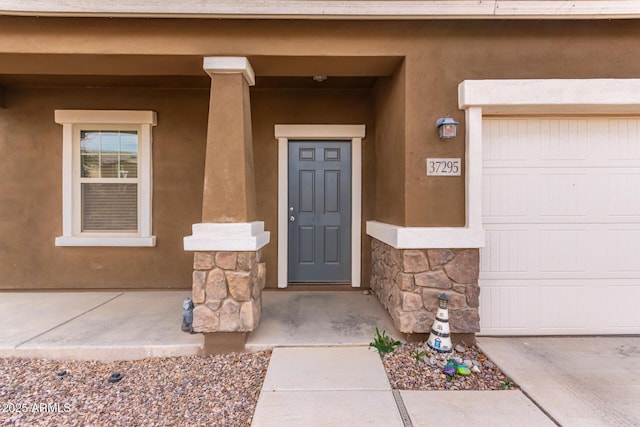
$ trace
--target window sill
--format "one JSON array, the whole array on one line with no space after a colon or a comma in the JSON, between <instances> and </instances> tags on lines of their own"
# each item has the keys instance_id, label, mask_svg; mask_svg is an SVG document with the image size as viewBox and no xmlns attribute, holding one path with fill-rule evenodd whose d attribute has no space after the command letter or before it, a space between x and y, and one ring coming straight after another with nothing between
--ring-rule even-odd
<instances>
[{"instance_id":1,"label":"window sill","mask_svg":"<svg viewBox=\"0 0 640 427\"><path fill-rule=\"evenodd\" d=\"M142 237L89 237L67 236L60 236L55 239L55 245L61 247L143 247L155 247L156 243L156 236Z\"/></svg>"}]
</instances>

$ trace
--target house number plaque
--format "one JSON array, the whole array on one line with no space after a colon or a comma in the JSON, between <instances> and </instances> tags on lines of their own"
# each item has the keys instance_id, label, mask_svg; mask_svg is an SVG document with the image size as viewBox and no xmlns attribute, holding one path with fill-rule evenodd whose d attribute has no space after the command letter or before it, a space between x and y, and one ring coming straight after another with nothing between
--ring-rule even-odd
<instances>
[{"instance_id":1,"label":"house number plaque","mask_svg":"<svg viewBox=\"0 0 640 427\"><path fill-rule=\"evenodd\" d=\"M427 176L461 176L461 158L426 158Z\"/></svg>"}]
</instances>

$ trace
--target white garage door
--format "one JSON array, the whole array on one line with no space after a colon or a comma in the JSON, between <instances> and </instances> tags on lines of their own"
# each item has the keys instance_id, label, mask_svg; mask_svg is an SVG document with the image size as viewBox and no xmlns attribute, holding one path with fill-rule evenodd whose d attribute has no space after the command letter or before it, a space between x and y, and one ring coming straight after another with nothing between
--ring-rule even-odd
<instances>
[{"instance_id":1,"label":"white garage door","mask_svg":"<svg viewBox=\"0 0 640 427\"><path fill-rule=\"evenodd\" d=\"M576 117L564 118L516 117L511 118L484 118L483 123L483 221L487 234L487 246L481 250L480 297L481 333L487 335L614 334L640 334L640 117Z\"/></svg>"}]
</instances>

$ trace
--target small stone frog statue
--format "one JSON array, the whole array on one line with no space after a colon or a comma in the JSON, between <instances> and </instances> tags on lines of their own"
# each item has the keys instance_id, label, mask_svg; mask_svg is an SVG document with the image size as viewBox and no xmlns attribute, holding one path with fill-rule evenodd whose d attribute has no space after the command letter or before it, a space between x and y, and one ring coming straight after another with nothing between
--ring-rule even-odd
<instances>
[{"instance_id":1,"label":"small stone frog statue","mask_svg":"<svg viewBox=\"0 0 640 427\"><path fill-rule=\"evenodd\" d=\"M193 322L193 314L194 304L190 298L185 298L182 305L183 307L183 317L181 330L185 332L194 333L192 324Z\"/></svg>"}]
</instances>

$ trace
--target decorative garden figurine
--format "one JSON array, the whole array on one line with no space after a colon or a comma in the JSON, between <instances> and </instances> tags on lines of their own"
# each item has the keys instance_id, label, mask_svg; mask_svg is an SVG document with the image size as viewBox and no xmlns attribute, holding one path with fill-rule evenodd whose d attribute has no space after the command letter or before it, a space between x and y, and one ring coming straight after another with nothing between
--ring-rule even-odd
<instances>
[{"instance_id":1,"label":"decorative garden figurine","mask_svg":"<svg viewBox=\"0 0 640 427\"><path fill-rule=\"evenodd\" d=\"M452 352L452 344L450 336L450 331L448 321L448 311L447 306L450 298L444 293L438 297L438 308L431 332L427 342L427 345L434 350L441 353L447 353Z\"/></svg>"},{"instance_id":2,"label":"decorative garden figurine","mask_svg":"<svg viewBox=\"0 0 640 427\"><path fill-rule=\"evenodd\" d=\"M443 367L443 373L448 376L454 376L456 373L456 364L454 360L450 359L449 359L447 364Z\"/></svg>"},{"instance_id":3,"label":"decorative garden figurine","mask_svg":"<svg viewBox=\"0 0 640 427\"><path fill-rule=\"evenodd\" d=\"M471 369L464 365L457 365L456 370L457 373L464 376L467 376L471 374Z\"/></svg>"},{"instance_id":4,"label":"decorative garden figurine","mask_svg":"<svg viewBox=\"0 0 640 427\"><path fill-rule=\"evenodd\" d=\"M192 324L193 322L193 314L194 304L190 298L185 298L183 302L183 312L182 331L192 333L194 332Z\"/></svg>"}]
</instances>

